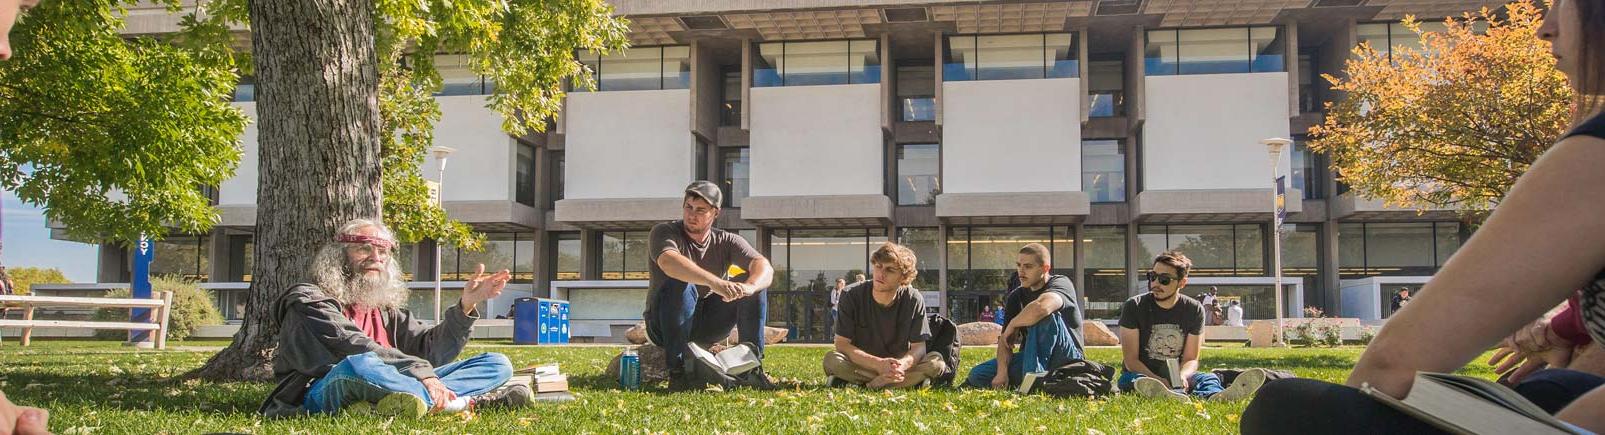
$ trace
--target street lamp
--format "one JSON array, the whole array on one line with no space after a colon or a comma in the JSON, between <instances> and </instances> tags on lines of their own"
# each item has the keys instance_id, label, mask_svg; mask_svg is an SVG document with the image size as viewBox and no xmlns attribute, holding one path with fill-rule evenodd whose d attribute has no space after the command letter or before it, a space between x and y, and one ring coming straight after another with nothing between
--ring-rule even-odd
<instances>
[{"instance_id":1,"label":"street lamp","mask_svg":"<svg viewBox=\"0 0 1605 435\"><path fill-rule=\"evenodd\" d=\"M435 204L443 209L443 192L445 169L449 155L456 151L454 148L443 146L434 146L428 149L431 154L438 162L438 176L434 196ZM442 250L439 239L435 241L434 266L435 283L434 290L434 320L438 325L442 320L441 316L442 270Z\"/></svg>"},{"instance_id":2,"label":"street lamp","mask_svg":"<svg viewBox=\"0 0 1605 435\"><path fill-rule=\"evenodd\" d=\"M1280 179L1280 157L1283 151L1292 141L1284 138L1268 138L1260 141L1266 146L1270 159L1273 176L1272 203L1273 239L1273 277L1276 319L1275 328L1276 338L1274 342L1286 346L1283 329L1284 315L1281 251L1282 218L1281 211L1285 208L1281 201L1285 200L1285 196Z\"/></svg>"}]
</instances>

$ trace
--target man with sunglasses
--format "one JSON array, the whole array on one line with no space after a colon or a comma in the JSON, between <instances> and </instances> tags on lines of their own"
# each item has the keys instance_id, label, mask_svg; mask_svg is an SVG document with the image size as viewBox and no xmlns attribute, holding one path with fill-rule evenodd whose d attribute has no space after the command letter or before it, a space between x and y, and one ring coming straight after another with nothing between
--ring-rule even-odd
<instances>
[{"instance_id":1,"label":"man with sunglasses","mask_svg":"<svg viewBox=\"0 0 1605 435\"><path fill-rule=\"evenodd\" d=\"M1133 391L1147 397L1187 400L1189 396L1215 400L1236 400L1250 397L1264 383L1267 373L1261 369L1249 369L1236 376L1230 388L1223 388L1220 377L1212 373L1198 371L1205 316L1203 303L1181 293L1192 265L1191 261L1180 252L1170 251L1157 256L1145 277L1150 292L1128 299L1122 306L1119 332L1123 358L1123 369L1118 381L1120 391ZM1171 362L1166 360L1174 360L1176 378L1172 381Z\"/></svg>"},{"instance_id":2,"label":"man with sunglasses","mask_svg":"<svg viewBox=\"0 0 1605 435\"><path fill-rule=\"evenodd\" d=\"M713 224L720 215L722 192L713 182L698 180L687 186L682 199L683 219L654 226L649 237L650 281L644 315L649 340L664 349L670 390L678 391L696 388L702 384L688 374L684 356L689 352L688 343L697 343L706 348L726 338L733 327L738 330L740 341L753 344L758 357L762 359L767 308L767 289L772 279L772 269L768 260L737 234L714 228ZM772 386L759 367L755 375L761 387Z\"/></svg>"}]
</instances>

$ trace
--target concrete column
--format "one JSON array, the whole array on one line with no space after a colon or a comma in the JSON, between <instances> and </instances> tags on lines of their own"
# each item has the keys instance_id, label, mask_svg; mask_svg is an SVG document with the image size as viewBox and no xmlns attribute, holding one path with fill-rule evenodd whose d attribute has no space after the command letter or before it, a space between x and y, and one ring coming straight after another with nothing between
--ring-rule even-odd
<instances>
[{"instance_id":1,"label":"concrete column","mask_svg":"<svg viewBox=\"0 0 1605 435\"><path fill-rule=\"evenodd\" d=\"M939 234L939 283L940 307L939 311L942 315L950 317L949 307L950 305L948 293L948 245L947 240L948 228L946 224L939 224L938 228Z\"/></svg>"},{"instance_id":2,"label":"concrete column","mask_svg":"<svg viewBox=\"0 0 1605 435\"><path fill-rule=\"evenodd\" d=\"M1126 224L1127 228L1126 235L1128 263L1126 269L1126 277L1128 296L1135 296L1141 292L1137 287L1138 283L1139 269L1145 270L1151 263L1147 262L1152 259L1142 258L1138 253L1140 250L1140 244L1138 241L1138 224L1134 222Z\"/></svg>"},{"instance_id":3,"label":"concrete column","mask_svg":"<svg viewBox=\"0 0 1605 435\"><path fill-rule=\"evenodd\" d=\"M425 239L419 241L415 246L415 251L413 268L415 271L413 281L432 281L436 279L438 271L435 267L435 259L437 242L429 239ZM443 263L442 268L446 267Z\"/></svg>"},{"instance_id":4,"label":"concrete column","mask_svg":"<svg viewBox=\"0 0 1605 435\"><path fill-rule=\"evenodd\" d=\"M1300 113L1299 79L1300 75L1299 54L1298 23L1290 21L1284 25L1284 45L1285 49L1284 60L1285 69L1288 73L1289 109L1289 117L1297 117Z\"/></svg>"},{"instance_id":5,"label":"concrete column","mask_svg":"<svg viewBox=\"0 0 1605 435\"><path fill-rule=\"evenodd\" d=\"M1322 223L1319 237L1318 250L1319 278L1324 287L1322 301L1324 311L1335 317L1344 317L1345 313L1341 313L1342 301L1340 271L1339 236L1338 232L1339 222L1331 220Z\"/></svg>"},{"instance_id":6,"label":"concrete column","mask_svg":"<svg viewBox=\"0 0 1605 435\"><path fill-rule=\"evenodd\" d=\"M1074 268L1072 279L1078 295L1081 297L1082 301L1076 301L1081 307L1083 311L1088 307L1086 302L1090 300L1087 295L1087 288L1085 284L1085 246L1082 240L1084 240L1085 225L1081 223L1076 223L1071 227L1073 232L1072 236L1073 244L1073 260Z\"/></svg>"},{"instance_id":7,"label":"concrete column","mask_svg":"<svg viewBox=\"0 0 1605 435\"><path fill-rule=\"evenodd\" d=\"M602 267L601 262L601 239L600 231L592 229L586 229L581 231L581 252L582 256L581 260L582 268L581 273L582 279L589 280L600 280Z\"/></svg>"}]
</instances>

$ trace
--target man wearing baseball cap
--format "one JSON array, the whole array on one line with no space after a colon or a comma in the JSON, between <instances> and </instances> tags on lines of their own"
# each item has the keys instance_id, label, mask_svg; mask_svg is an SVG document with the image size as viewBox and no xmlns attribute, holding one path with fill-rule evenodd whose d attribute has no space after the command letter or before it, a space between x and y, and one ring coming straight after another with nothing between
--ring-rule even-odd
<instances>
[{"instance_id":1,"label":"man wearing baseball cap","mask_svg":"<svg viewBox=\"0 0 1605 435\"><path fill-rule=\"evenodd\" d=\"M701 385L688 374L685 357L689 350L688 343L696 343L706 348L726 338L733 327L738 329L741 342L753 343L760 359L763 351L763 332L767 311L767 289L772 279L772 269L768 260L737 234L714 228L713 224L721 213L722 191L713 182L698 180L684 190L681 220L655 225L649 236L650 283L644 315L649 339L665 350L671 390L692 389Z\"/></svg>"}]
</instances>

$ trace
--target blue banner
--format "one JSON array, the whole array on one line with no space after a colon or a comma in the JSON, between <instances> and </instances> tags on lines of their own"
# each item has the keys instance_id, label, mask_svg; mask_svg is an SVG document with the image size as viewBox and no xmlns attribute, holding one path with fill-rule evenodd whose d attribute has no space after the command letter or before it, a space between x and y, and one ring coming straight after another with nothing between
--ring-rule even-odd
<instances>
[{"instance_id":1,"label":"blue banner","mask_svg":"<svg viewBox=\"0 0 1605 435\"><path fill-rule=\"evenodd\" d=\"M1280 231L1281 224L1286 218L1286 213L1285 176L1278 176L1275 180L1275 217L1276 231Z\"/></svg>"},{"instance_id":2,"label":"blue banner","mask_svg":"<svg viewBox=\"0 0 1605 435\"><path fill-rule=\"evenodd\" d=\"M137 299L150 299L152 292L149 273L150 265L155 256L154 245L148 238L142 236L135 247L131 285L131 297ZM151 310L147 308L132 308L130 312L130 322L150 323ZM129 343L151 342L152 338L149 331L129 331Z\"/></svg>"}]
</instances>

